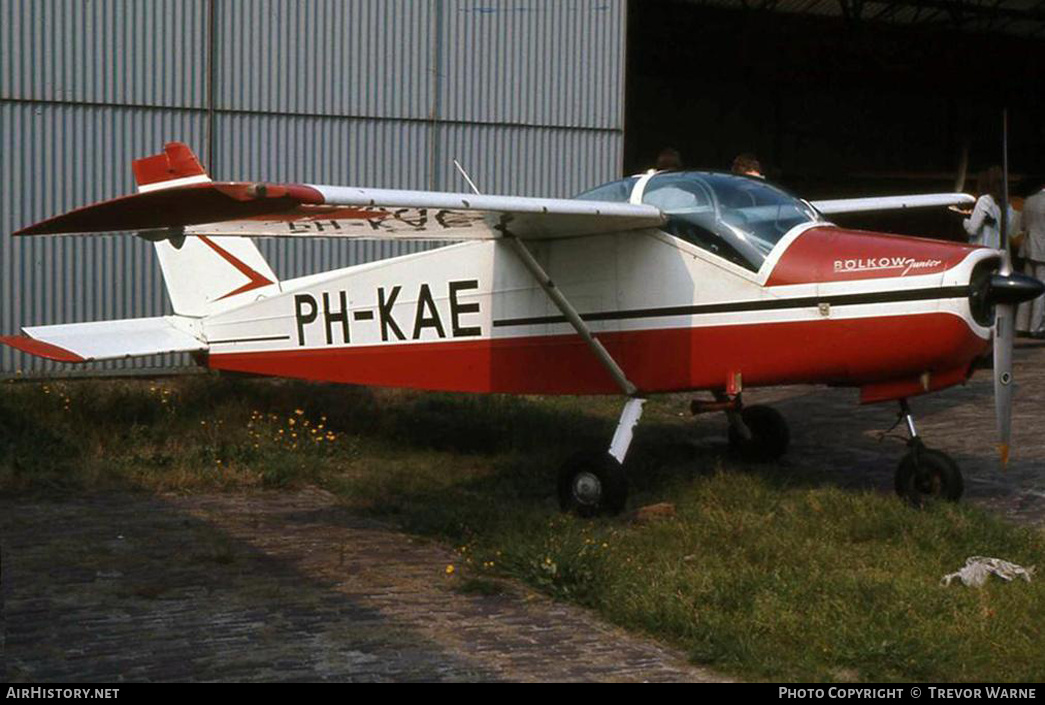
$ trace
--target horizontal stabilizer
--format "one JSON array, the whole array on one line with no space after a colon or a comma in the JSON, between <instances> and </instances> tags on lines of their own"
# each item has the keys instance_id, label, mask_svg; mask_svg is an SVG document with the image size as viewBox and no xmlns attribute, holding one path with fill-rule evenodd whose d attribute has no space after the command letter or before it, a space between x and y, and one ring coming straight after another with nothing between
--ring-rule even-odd
<instances>
[{"instance_id":1,"label":"horizontal stabilizer","mask_svg":"<svg viewBox=\"0 0 1045 705\"><path fill-rule=\"evenodd\" d=\"M209 346L185 330L190 323L178 317L155 317L23 328L23 336L0 336L0 342L35 356L63 362L83 362L169 353L206 351Z\"/></svg>"},{"instance_id":2,"label":"horizontal stabilizer","mask_svg":"<svg viewBox=\"0 0 1045 705\"><path fill-rule=\"evenodd\" d=\"M972 196L962 193L944 193L940 194L927 194L812 201L812 205L823 214L828 215L846 213L881 211L933 207L943 207L955 205L971 205L976 201Z\"/></svg>"}]
</instances>

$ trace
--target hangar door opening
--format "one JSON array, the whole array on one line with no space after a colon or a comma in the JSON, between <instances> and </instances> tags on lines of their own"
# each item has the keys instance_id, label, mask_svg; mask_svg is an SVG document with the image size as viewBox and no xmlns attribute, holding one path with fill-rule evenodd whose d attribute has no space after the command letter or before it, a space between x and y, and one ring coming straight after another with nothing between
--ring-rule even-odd
<instances>
[{"instance_id":1,"label":"hangar door opening","mask_svg":"<svg viewBox=\"0 0 1045 705\"><path fill-rule=\"evenodd\" d=\"M922 3L815 0L802 4L754 0L732 1L633 0L629 2L624 167L626 174L650 168L662 148L675 147L688 168L728 170L735 156L745 151L756 154L768 179L808 199L963 189L974 193L977 172L1001 161L1001 106L1009 108L1010 162L1014 196L1024 196L1045 182L1045 44L1045 9L1033 9L1034 3L1000 2L989 6L959 0L934 9ZM844 224L962 240L963 233L954 213L907 214L858 218Z\"/></svg>"}]
</instances>

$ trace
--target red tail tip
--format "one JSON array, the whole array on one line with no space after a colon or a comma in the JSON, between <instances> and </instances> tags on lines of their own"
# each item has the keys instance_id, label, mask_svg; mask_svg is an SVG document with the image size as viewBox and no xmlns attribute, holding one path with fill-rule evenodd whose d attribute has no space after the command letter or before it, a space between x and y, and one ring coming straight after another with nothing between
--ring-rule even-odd
<instances>
[{"instance_id":1,"label":"red tail tip","mask_svg":"<svg viewBox=\"0 0 1045 705\"><path fill-rule=\"evenodd\" d=\"M135 160L132 165L137 184L143 186L167 181L206 174L196 156L188 146L179 142L172 142L165 145L164 152L156 155Z\"/></svg>"}]
</instances>

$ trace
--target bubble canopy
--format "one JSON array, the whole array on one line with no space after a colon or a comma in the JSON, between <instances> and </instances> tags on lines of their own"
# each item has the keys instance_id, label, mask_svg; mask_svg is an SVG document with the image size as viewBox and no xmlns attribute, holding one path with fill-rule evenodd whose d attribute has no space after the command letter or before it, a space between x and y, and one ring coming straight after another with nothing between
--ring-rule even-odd
<instances>
[{"instance_id":1,"label":"bubble canopy","mask_svg":"<svg viewBox=\"0 0 1045 705\"><path fill-rule=\"evenodd\" d=\"M663 229L676 236L752 271L758 271L766 257L783 237L796 226L821 221L821 216L807 203L757 178L710 172L683 171L658 173L646 180L641 195L641 203L656 206L669 218ZM638 177L629 177L618 181L605 184L575 197L580 200L628 202L642 180Z\"/></svg>"}]
</instances>

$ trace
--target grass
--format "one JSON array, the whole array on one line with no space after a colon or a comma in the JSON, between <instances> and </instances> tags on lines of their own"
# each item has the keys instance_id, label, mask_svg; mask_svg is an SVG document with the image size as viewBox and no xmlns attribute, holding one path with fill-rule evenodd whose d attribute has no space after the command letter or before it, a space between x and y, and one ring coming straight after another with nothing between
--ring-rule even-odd
<instances>
[{"instance_id":1,"label":"grass","mask_svg":"<svg viewBox=\"0 0 1045 705\"><path fill-rule=\"evenodd\" d=\"M1026 565L1042 563L1045 538L1040 530L1014 526L969 505L945 505L918 512L885 494L840 489L824 482L824 468L745 467L718 450L695 453L687 443L694 422L679 416L681 398L651 400L628 463L633 483L631 506L671 500L677 507L676 517L643 525L616 519L582 520L558 514L553 481L556 464L579 447L604 445L612 432L619 402L611 399L550 399L426 394L267 381L203 377L166 381L133 380L3 384L0 388L0 490L10 492L126 488L183 492L320 485L338 494L353 509L456 547L458 589L468 594L498 594L505 578L518 578L558 598L590 607L619 625L655 636L686 651L693 660L743 678L820 681L1037 681L1043 674L1045 639L1042 633L1044 582L991 583L982 590L940 586L939 576L957 569L969 555L995 555ZM212 560L232 560L217 546Z\"/></svg>"}]
</instances>

